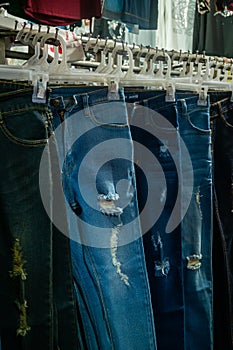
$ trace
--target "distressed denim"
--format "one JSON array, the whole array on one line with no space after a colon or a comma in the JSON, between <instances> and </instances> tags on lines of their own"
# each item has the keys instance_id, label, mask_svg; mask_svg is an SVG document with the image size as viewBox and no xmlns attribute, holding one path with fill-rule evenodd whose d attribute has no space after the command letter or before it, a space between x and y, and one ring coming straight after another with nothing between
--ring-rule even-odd
<instances>
[{"instance_id":1,"label":"distressed denim","mask_svg":"<svg viewBox=\"0 0 233 350\"><path fill-rule=\"evenodd\" d=\"M211 104L212 147L214 166L213 176L214 178L214 219L213 242L213 270L214 292L214 325L215 327L214 350L227 349L231 349L233 346L233 271L232 265L233 259L233 237L232 233L233 217L232 211L233 207L233 144L232 140L233 126L233 104L230 100L231 96L231 92L219 93L210 92Z\"/></svg>"},{"instance_id":2,"label":"distressed denim","mask_svg":"<svg viewBox=\"0 0 233 350\"><path fill-rule=\"evenodd\" d=\"M198 96L183 98L177 102L177 106L179 129L180 134L190 154L192 162L192 169L186 169L186 163L182 162L182 168L183 178L188 178L193 175L193 192L191 201L187 212L181 223L182 247L182 253L184 284L185 326L185 349L188 350L198 349L203 350L213 349L213 316L212 267L212 164L210 148L210 132L209 103L205 106L197 106ZM183 189L182 201L184 201L187 190L185 185Z\"/></svg>"},{"instance_id":3,"label":"distressed denim","mask_svg":"<svg viewBox=\"0 0 233 350\"><path fill-rule=\"evenodd\" d=\"M51 96L51 104L54 105L53 98L60 101L59 106L63 103L64 123L64 137L63 188L69 207L70 229L71 245L74 277L76 290L77 303L83 320L85 339L88 349L108 349L127 350L156 349L156 344L153 315L149 286L138 214L135 174L133 163L133 145L130 133L123 90L119 89L119 99L114 100L108 99L108 89L104 88L91 92L77 88L53 89ZM56 115L56 106L52 112Z\"/></svg>"},{"instance_id":4,"label":"distressed denim","mask_svg":"<svg viewBox=\"0 0 233 350\"><path fill-rule=\"evenodd\" d=\"M1 209L0 236L0 259L1 263L0 276L0 333L2 350L17 349L29 350L34 349L54 350L59 348L76 350L78 345L77 340L75 304L71 274L71 267L70 252L67 238L56 231L44 207L41 199L39 182L46 188L49 205L48 211L51 217L54 204L52 183L53 175L50 151L46 146L51 133L50 116L47 104L40 104L32 103L32 87L22 83L0 82L0 143L2 158L2 164L0 170L0 205ZM43 152L46 165L44 177L39 175L40 162Z\"/></svg>"},{"instance_id":5,"label":"distressed denim","mask_svg":"<svg viewBox=\"0 0 233 350\"><path fill-rule=\"evenodd\" d=\"M180 203L178 199L175 215L173 212L178 195L178 178L180 174L180 147L177 121L176 102L165 102L166 92L144 91L126 91L126 100L132 102L131 131L135 147L134 152L135 163L139 206L142 229L144 234L143 239L153 307L158 349L170 349L171 345L178 350L184 349L184 312L183 287L181 261ZM153 154L151 160L138 145L142 145ZM171 228L168 233L169 219Z\"/></svg>"}]
</instances>

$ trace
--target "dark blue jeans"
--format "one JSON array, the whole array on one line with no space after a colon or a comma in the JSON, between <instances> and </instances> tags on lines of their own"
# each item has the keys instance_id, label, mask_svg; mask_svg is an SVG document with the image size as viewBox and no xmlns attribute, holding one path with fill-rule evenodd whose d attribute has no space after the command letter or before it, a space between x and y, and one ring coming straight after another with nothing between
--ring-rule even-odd
<instances>
[{"instance_id":1,"label":"dark blue jeans","mask_svg":"<svg viewBox=\"0 0 233 350\"><path fill-rule=\"evenodd\" d=\"M170 349L171 345L178 349L211 349L213 344L212 335L212 279L211 264L212 232L212 209L210 140L209 119L209 106L201 107L197 106L198 97L190 93L176 92L176 102L166 103L164 92L142 91L138 90L126 91L126 101L137 103L134 117L141 121L135 122L132 118L132 133L134 141L140 142L152 151L162 168L167 184L163 184L159 165L151 169L154 180L154 185L148 189L147 180L140 169L136 168L139 207L142 211L147 200L148 192L153 192L154 199L154 206L147 209L148 221L152 216L156 217L164 192L166 193L166 200L161 214L154 226L144 235L144 245L149 277L155 319L156 333L159 348ZM175 204L176 196L180 205L176 210L176 217L180 218L181 225L175 227L168 235L165 230ZM135 146L135 163L145 167L149 160L137 153ZM161 116L170 122L170 135L165 132L169 133L169 129L157 131L163 124ZM139 109L138 105L151 108L148 111L144 108ZM181 139L175 132L177 127ZM134 126L141 122L140 128ZM162 268L158 269L158 260ZM154 137L155 131L158 138Z\"/></svg>"},{"instance_id":2,"label":"dark blue jeans","mask_svg":"<svg viewBox=\"0 0 233 350\"><path fill-rule=\"evenodd\" d=\"M43 105L32 103L32 87L24 84L0 82L0 143L2 158L0 170L0 206L1 210L0 235L0 258L1 262L0 277L0 331L2 350L15 349L42 349L51 350L59 348L77 350L77 332L76 315L73 310L75 304L71 272L71 263L68 239L55 229L45 209L41 199L39 181L43 182L46 189L49 206L48 210L51 217L53 209L53 189L52 185L53 175L50 149L46 147L51 132L50 117L47 104ZM45 164L44 177L40 177L40 161L44 153Z\"/></svg>"},{"instance_id":3,"label":"dark blue jeans","mask_svg":"<svg viewBox=\"0 0 233 350\"><path fill-rule=\"evenodd\" d=\"M192 162L192 169L187 169L185 162L182 162L182 173L184 179L193 176L193 192L189 207L184 218L181 223L183 272L184 284L185 326L185 350L199 349L204 350L213 349L213 318L212 263L212 162L210 148L211 139L210 130L209 102L207 106L198 106L198 97L194 96L186 99L183 98L177 102L179 130L181 136L189 152ZM188 189L184 186L183 191L182 202L184 200Z\"/></svg>"},{"instance_id":4,"label":"dark blue jeans","mask_svg":"<svg viewBox=\"0 0 233 350\"><path fill-rule=\"evenodd\" d=\"M177 120L176 103L165 103L165 92L141 91L126 92L126 100L131 102L137 100L132 107L131 130L135 146L134 156L135 160L138 196L142 229L144 234L143 239L148 273L149 277L154 314L158 349L170 349L171 345L178 350L184 349L184 306L183 297L182 266L181 262L180 201L176 204L175 220L171 219L174 209L178 194L178 176L180 176L180 149ZM151 161L137 144L142 145L154 155ZM174 222L169 224L172 229L168 230L169 219ZM144 208L149 200L150 205ZM152 202L148 196L153 197ZM148 221L151 227L148 228Z\"/></svg>"},{"instance_id":5,"label":"dark blue jeans","mask_svg":"<svg viewBox=\"0 0 233 350\"><path fill-rule=\"evenodd\" d=\"M91 92L77 88L53 89L51 94L54 116L58 113L54 101L59 101L57 105L60 110L63 103L64 126L59 126L63 132L58 131L54 133L60 136L64 146L63 163L63 187L69 207L70 231L73 265L73 271L76 290L77 302L84 325L84 333L88 349L133 349L156 349L156 343L152 308L137 205L137 197L133 159L133 145L129 128L123 90L119 90L119 100L108 100L108 89L101 89Z\"/></svg>"},{"instance_id":6,"label":"dark blue jeans","mask_svg":"<svg viewBox=\"0 0 233 350\"><path fill-rule=\"evenodd\" d=\"M232 140L233 126L233 103L230 101L231 93L214 93L210 93L211 103L212 148L214 165L213 177L214 175L214 219L213 242L213 270L214 292L214 302L215 350L219 350L224 348L229 349L233 346L233 271L232 265L233 261L233 237L232 233L233 217L232 211L233 207L233 144Z\"/></svg>"}]
</instances>

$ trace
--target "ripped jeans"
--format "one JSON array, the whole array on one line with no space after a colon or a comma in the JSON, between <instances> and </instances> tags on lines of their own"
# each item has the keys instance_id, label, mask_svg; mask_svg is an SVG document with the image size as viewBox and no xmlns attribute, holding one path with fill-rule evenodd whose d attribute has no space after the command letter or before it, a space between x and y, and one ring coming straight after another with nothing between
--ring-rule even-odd
<instances>
[{"instance_id":1,"label":"ripped jeans","mask_svg":"<svg viewBox=\"0 0 233 350\"><path fill-rule=\"evenodd\" d=\"M134 153L136 168L136 174L140 214L146 260L151 292L158 349L171 349L171 343L174 350L184 350L184 309L181 261L180 202L178 198L178 180L180 176L180 148L177 125L176 102L166 103L165 98L166 92L144 91L126 92L127 100L133 102L130 125L135 148Z\"/></svg>"},{"instance_id":2,"label":"ripped jeans","mask_svg":"<svg viewBox=\"0 0 233 350\"><path fill-rule=\"evenodd\" d=\"M108 89L103 89L87 93L79 93L77 87L76 91L70 92L70 102L66 101L66 105L63 111L65 122L63 130L63 139L65 152L62 177L65 196L69 205L71 226L70 232L73 269L78 307L83 324L83 331L87 348L94 350L100 349L105 350L113 349L120 350L156 350L156 342L151 301L138 213L134 166L133 165L133 146L129 128L123 90L119 90L118 100L108 100Z\"/></svg>"},{"instance_id":3,"label":"ripped jeans","mask_svg":"<svg viewBox=\"0 0 233 350\"><path fill-rule=\"evenodd\" d=\"M209 106L197 106L198 96L187 92L176 92L175 101L166 102L166 92L138 90L125 91L126 101L134 103L131 121L132 136L135 144L135 163L139 165L136 169L139 208L143 213L146 207L146 215L140 215L142 227L145 253L154 312L157 343L158 349L168 350L172 349L183 350L210 350L213 346L212 282L212 205L211 174L212 166L210 150ZM145 156L137 144L142 145L153 154L151 158ZM140 168L146 170L147 179L143 174ZM147 201L150 205L146 206Z\"/></svg>"},{"instance_id":4,"label":"ripped jeans","mask_svg":"<svg viewBox=\"0 0 233 350\"><path fill-rule=\"evenodd\" d=\"M213 350L213 301L212 278L212 179L211 138L209 107L209 103L205 106L198 105L198 96L193 97L183 98L177 102L177 109L180 134L189 152L192 163L192 169L188 169L185 162L182 162L182 171L183 179L189 179L192 175L193 179L193 189L190 204L184 218L181 223L182 241L182 253L184 285L185 321L185 338L186 350L200 349L201 350ZM183 183L183 191L182 200L185 201L185 197L187 193L187 188Z\"/></svg>"}]
</instances>

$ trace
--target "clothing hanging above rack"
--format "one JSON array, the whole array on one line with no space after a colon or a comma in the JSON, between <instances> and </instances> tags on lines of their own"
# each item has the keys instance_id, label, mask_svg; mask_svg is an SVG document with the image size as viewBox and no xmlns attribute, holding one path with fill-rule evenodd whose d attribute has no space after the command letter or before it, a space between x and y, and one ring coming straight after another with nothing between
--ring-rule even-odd
<instances>
[{"instance_id":1,"label":"clothing hanging above rack","mask_svg":"<svg viewBox=\"0 0 233 350\"><path fill-rule=\"evenodd\" d=\"M14 43L30 47L30 57L27 62L20 66L0 65L0 72L2 79L6 79L32 82L35 88L35 92L40 102L44 102L46 89L48 84L98 84L111 86L141 86L152 89L163 89L167 91L167 101L174 101L176 90L189 90L200 94L200 103L205 103L208 89L221 89L233 92L232 73L232 60L215 57L209 57L204 54L185 52L167 51L162 49L132 45L107 39L93 38L90 34L77 37L72 33L63 29L28 23L19 21L19 19L9 15L5 9L0 9L0 35L3 39L5 34L12 35ZM70 42L77 59L70 62L67 53ZM66 39L71 35L71 41ZM84 58L88 54L89 60Z\"/></svg>"}]
</instances>

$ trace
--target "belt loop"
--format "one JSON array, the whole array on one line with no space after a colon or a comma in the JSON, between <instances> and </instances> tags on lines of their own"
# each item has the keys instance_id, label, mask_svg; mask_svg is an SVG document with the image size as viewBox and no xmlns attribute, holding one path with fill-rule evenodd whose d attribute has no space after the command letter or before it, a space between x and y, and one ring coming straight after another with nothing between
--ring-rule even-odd
<instances>
[{"instance_id":1,"label":"belt loop","mask_svg":"<svg viewBox=\"0 0 233 350\"><path fill-rule=\"evenodd\" d=\"M82 97L83 103L84 116L86 117L90 117L90 111L89 102L89 98L88 94L84 94Z\"/></svg>"},{"instance_id":2,"label":"belt loop","mask_svg":"<svg viewBox=\"0 0 233 350\"><path fill-rule=\"evenodd\" d=\"M181 106L182 110L182 116L185 117L187 116L187 107L186 100L184 99L180 99Z\"/></svg>"},{"instance_id":3,"label":"belt loop","mask_svg":"<svg viewBox=\"0 0 233 350\"><path fill-rule=\"evenodd\" d=\"M217 104L219 116L224 119L224 116L222 110L222 106L221 101L218 101Z\"/></svg>"},{"instance_id":4,"label":"belt loop","mask_svg":"<svg viewBox=\"0 0 233 350\"><path fill-rule=\"evenodd\" d=\"M150 114L152 118L153 112L150 108L149 106L148 99L144 99L146 100L143 100L143 106L147 108L144 108L145 117L145 121L146 125L150 125L151 121L149 117L150 117Z\"/></svg>"}]
</instances>

